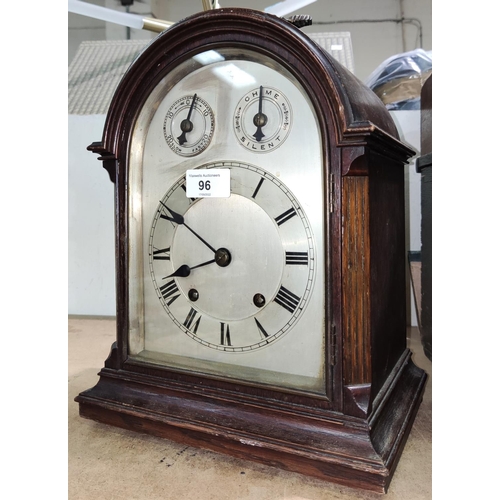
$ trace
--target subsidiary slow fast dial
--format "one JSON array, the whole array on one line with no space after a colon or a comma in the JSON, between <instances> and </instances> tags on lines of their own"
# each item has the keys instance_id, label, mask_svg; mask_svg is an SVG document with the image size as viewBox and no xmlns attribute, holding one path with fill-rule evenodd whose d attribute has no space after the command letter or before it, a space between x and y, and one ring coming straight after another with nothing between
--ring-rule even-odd
<instances>
[{"instance_id":1,"label":"subsidiary slow fast dial","mask_svg":"<svg viewBox=\"0 0 500 500\"><path fill-rule=\"evenodd\" d=\"M170 148L179 155L184 156L194 156L200 153L206 149L210 143L214 132L214 115L212 110L208 103L196 94L188 96L185 96L178 99L171 105L166 114L163 128L166 141Z\"/></svg>"}]
</instances>

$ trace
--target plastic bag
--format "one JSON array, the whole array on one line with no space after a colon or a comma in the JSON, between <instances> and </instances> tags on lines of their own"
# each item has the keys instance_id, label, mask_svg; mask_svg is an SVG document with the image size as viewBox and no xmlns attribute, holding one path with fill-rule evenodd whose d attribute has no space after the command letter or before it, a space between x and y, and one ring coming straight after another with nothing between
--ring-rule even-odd
<instances>
[{"instance_id":1,"label":"plastic bag","mask_svg":"<svg viewBox=\"0 0 500 500\"><path fill-rule=\"evenodd\" d=\"M422 49L415 49L415 50L390 57L377 67L367 79L367 86L373 90L379 97L389 110L397 110L420 109L420 99L421 89L423 85L432 72L432 51L425 51Z\"/></svg>"}]
</instances>

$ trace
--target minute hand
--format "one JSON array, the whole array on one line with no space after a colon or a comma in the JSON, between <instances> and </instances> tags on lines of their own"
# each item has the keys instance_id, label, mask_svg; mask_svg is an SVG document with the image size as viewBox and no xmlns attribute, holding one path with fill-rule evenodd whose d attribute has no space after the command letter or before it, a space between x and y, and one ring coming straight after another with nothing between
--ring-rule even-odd
<instances>
[{"instance_id":1,"label":"minute hand","mask_svg":"<svg viewBox=\"0 0 500 500\"><path fill-rule=\"evenodd\" d=\"M164 204L164 203L160 201L161 205L169 212L170 212L171 216L164 214L160 214L160 217L173 222L179 225L183 225L193 234L209 248L215 253L218 251L214 248L197 233L189 226L185 222L183 216L175 212Z\"/></svg>"}]
</instances>

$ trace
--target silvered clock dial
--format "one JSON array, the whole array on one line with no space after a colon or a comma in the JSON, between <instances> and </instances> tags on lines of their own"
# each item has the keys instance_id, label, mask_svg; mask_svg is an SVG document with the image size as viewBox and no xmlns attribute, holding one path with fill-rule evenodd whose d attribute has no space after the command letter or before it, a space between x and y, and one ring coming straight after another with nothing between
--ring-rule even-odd
<instances>
[{"instance_id":1,"label":"silvered clock dial","mask_svg":"<svg viewBox=\"0 0 500 500\"><path fill-rule=\"evenodd\" d=\"M321 393L325 392L324 351L324 267L323 168L321 147L316 117L310 101L295 78L269 57L247 49L220 48L195 54L178 67L151 95L138 119L131 146L130 199L133 244L131 248L132 273L131 304L141 304L140 309L130 309L132 357L188 371L202 367L205 373ZM217 196L213 178L203 185L205 196L188 196L186 171L212 171L229 170L230 196ZM292 124L292 110L302 118ZM305 131L313 137L304 144Z\"/></svg>"}]
</instances>

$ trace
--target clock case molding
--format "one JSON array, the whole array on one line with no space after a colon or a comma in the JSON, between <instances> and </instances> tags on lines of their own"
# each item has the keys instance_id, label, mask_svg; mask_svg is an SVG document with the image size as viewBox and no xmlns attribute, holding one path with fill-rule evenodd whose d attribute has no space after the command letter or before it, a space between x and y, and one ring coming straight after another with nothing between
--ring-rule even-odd
<instances>
[{"instance_id":1,"label":"clock case molding","mask_svg":"<svg viewBox=\"0 0 500 500\"><path fill-rule=\"evenodd\" d=\"M400 141L393 120L377 96L290 22L262 12L228 8L199 13L179 22L153 40L134 61L117 88L108 112L102 139L87 148L98 154L115 187L115 212L117 307L117 338L100 373L98 385L76 396L81 416L123 428L144 432L350 486L382 492L386 492L419 406L427 375L414 365L406 345L404 165L415 153ZM165 75L195 53L225 46L247 48L267 55L289 70L300 82L312 102L319 121L324 158L325 262L326 285L325 336L326 396L245 383L139 362L128 357L128 249L129 239L127 195L129 147L136 117L149 94Z\"/></svg>"}]
</instances>

